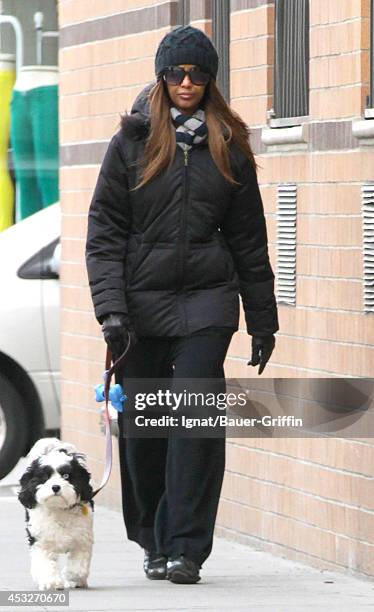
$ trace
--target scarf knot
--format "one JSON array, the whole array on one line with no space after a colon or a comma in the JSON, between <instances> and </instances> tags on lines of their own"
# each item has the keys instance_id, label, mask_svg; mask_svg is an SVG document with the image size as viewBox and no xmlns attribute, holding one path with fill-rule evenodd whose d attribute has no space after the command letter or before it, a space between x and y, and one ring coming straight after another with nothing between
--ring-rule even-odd
<instances>
[{"instance_id":1,"label":"scarf knot","mask_svg":"<svg viewBox=\"0 0 374 612\"><path fill-rule=\"evenodd\" d=\"M208 131L205 119L205 113L203 109L198 109L191 115L184 114L174 106L170 106L170 110L173 121L176 128L176 143L184 150L189 150L195 145L200 143L206 140L208 135Z\"/></svg>"}]
</instances>

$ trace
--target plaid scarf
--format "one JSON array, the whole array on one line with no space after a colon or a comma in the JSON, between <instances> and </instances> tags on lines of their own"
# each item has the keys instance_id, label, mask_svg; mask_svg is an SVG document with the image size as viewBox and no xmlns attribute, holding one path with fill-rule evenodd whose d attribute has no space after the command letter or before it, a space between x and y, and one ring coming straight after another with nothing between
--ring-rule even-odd
<instances>
[{"instance_id":1,"label":"plaid scarf","mask_svg":"<svg viewBox=\"0 0 374 612\"><path fill-rule=\"evenodd\" d=\"M175 107L171 105L170 110L173 121L176 128L176 139L177 143L184 151L191 149L193 145L195 145L203 141L207 138L208 132L205 120L205 113L203 109L198 109L191 115L184 114Z\"/></svg>"}]
</instances>

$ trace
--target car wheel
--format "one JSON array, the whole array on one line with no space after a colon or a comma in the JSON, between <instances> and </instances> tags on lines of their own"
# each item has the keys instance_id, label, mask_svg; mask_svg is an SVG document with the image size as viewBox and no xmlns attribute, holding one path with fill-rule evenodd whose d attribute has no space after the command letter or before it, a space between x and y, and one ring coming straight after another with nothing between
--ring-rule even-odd
<instances>
[{"instance_id":1,"label":"car wheel","mask_svg":"<svg viewBox=\"0 0 374 612\"><path fill-rule=\"evenodd\" d=\"M25 409L20 395L10 381L0 373L0 479L5 477L13 468L16 465L23 454L27 443L27 423Z\"/></svg>"}]
</instances>

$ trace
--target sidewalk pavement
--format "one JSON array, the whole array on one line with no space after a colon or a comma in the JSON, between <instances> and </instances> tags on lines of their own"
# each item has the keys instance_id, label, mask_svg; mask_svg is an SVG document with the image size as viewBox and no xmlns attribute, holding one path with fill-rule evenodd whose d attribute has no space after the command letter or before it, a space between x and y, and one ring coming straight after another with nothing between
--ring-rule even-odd
<instances>
[{"instance_id":1,"label":"sidewalk pavement","mask_svg":"<svg viewBox=\"0 0 374 612\"><path fill-rule=\"evenodd\" d=\"M190 612L194 610L206 611L297 612L316 610L320 612L354 612L374 609L374 582L328 571L322 571L274 556L268 553L215 537L212 552L200 571L201 581L192 585L173 584L166 580L154 581L147 579L142 571L143 552L139 546L127 539L121 513L101 508L96 502L94 527L95 541L88 589L70 590L70 607L28 606L0 607L0 611L65 610L69 612L134 611ZM24 509L15 497L17 490L7 478L0 485L0 590L37 590L30 577L28 547L25 530Z\"/></svg>"}]
</instances>

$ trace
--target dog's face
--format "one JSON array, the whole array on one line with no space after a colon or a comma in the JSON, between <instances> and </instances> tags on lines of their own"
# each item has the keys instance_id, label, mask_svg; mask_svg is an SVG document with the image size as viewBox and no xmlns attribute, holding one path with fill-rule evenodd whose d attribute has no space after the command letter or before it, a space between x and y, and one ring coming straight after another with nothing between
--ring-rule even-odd
<instances>
[{"instance_id":1,"label":"dog's face","mask_svg":"<svg viewBox=\"0 0 374 612\"><path fill-rule=\"evenodd\" d=\"M18 496L19 501L27 508L32 509L38 505L44 505L50 509L57 508L64 509L82 501L90 501L93 492L90 482L90 474L87 469L82 455L59 450L54 450L33 460L20 480L21 490Z\"/></svg>"}]
</instances>

